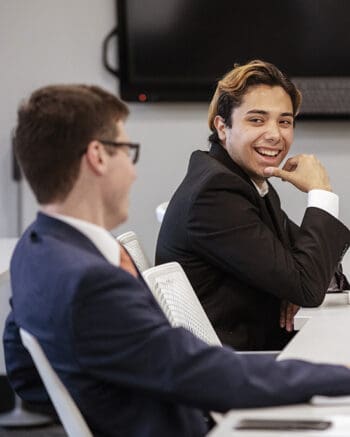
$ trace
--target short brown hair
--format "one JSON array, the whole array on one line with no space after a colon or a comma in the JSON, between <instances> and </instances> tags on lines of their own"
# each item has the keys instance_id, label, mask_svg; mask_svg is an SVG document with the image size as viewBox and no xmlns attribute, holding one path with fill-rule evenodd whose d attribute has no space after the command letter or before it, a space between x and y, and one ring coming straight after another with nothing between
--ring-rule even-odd
<instances>
[{"instance_id":1,"label":"short brown hair","mask_svg":"<svg viewBox=\"0 0 350 437\"><path fill-rule=\"evenodd\" d=\"M250 87L260 85L278 86L282 87L291 98L293 109L293 115L296 116L300 108L302 96L300 92L287 76L280 71L277 67L270 63L259 60L253 60L242 66L235 64L234 68L229 72L219 81L215 92L210 104L208 115L208 121L209 127L212 132L209 138L210 141L220 142L216 129L214 125L214 120L217 115L221 116L228 127L231 127L231 117L233 109L241 105L244 96Z\"/></svg>"},{"instance_id":2,"label":"short brown hair","mask_svg":"<svg viewBox=\"0 0 350 437\"><path fill-rule=\"evenodd\" d=\"M124 102L101 88L96 86L80 85L53 85L36 90L20 107L18 111L18 120L14 135L14 147L17 159L39 203L43 204L64 199L72 188L79 173L81 157L89 142L99 138L114 140L116 133L116 121L127 118L128 109Z\"/></svg>"}]
</instances>

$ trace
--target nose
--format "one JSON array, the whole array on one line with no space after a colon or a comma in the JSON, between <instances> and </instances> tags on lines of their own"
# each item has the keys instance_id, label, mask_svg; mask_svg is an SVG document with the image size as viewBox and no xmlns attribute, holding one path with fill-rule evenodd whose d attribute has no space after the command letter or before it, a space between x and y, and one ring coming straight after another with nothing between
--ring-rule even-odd
<instances>
[{"instance_id":1,"label":"nose","mask_svg":"<svg viewBox=\"0 0 350 437\"><path fill-rule=\"evenodd\" d=\"M277 143L280 141L281 137L280 127L278 123L274 121L271 121L271 122L267 124L267 128L264 136L266 140L273 144Z\"/></svg>"}]
</instances>

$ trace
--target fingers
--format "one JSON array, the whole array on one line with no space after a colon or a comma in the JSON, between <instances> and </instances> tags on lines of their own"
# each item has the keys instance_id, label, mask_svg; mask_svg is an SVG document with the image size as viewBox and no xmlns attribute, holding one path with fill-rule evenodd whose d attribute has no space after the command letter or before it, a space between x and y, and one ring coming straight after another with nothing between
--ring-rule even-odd
<instances>
[{"instance_id":1,"label":"fingers","mask_svg":"<svg viewBox=\"0 0 350 437\"><path fill-rule=\"evenodd\" d=\"M295 187L304 192L308 192L314 189L318 189L331 191L330 183L327 172L321 163L315 156L311 155L300 154L290 158L287 160L282 169L275 167L267 167L263 170L266 177L273 176L280 178L294 185Z\"/></svg>"},{"instance_id":2,"label":"fingers","mask_svg":"<svg viewBox=\"0 0 350 437\"><path fill-rule=\"evenodd\" d=\"M295 315L298 311L300 307L299 306L283 300L281 303L280 310L280 326L281 328L285 328L288 332L292 332L294 328L294 317Z\"/></svg>"},{"instance_id":3,"label":"fingers","mask_svg":"<svg viewBox=\"0 0 350 437\"><path fill-rule=\"evenodd\" d=\"M285 163L282 169L280 169L277 167L266 167L264 170L265 175L270 176L282 177L283 173L283 171L289 172L294 171L297 167L299 160L302 155L296 155L296 156L289 158Z\"/></svg>"},{"instance_id":4,"label":"fingers","mask_svg":"<svg viewBox=\"0 0 350 437\"><path fill-rule=\"evenodd\" d=\"M265 167L263 171L265 176L268 177L272 176L281 177L280 174L282 170L277 167Z\"/></svg>"},{"instance_id":5,"label":"fingers","mask_svg":"<svg viewBox=\"0 0 350 437\"><path fill-rule=\"evenodd\" d=\"M274 176L286 181L293 183L295 178L295 175L290 170L286 170L275 167L266 167L264 170L264 174L267 176Z\"/></svg>"},{"instance_id":6,"label":"fingers","mask_svg":"<svg viewBox=\"0 0 350 437\"><path fill-rule=\"evenodd\" d=\"M290 172L295 170L297 168L299 160L299 155L288 159L285 163L283 167L283 170Z\"/></svg>"},{"instance_id":7,"label":"fingers","mask_svg":"<svg viewBox=\"0 0 350 437\"><path fill-rule=\"evenodd\" d=\"M300 307L294 304L290 303L288 303L286 311L286 329L288 332L292 332L294 328L294 317L295 315L298 311Z\"/></svg>"},{"instance_id":8,"label":"fingers","mask_svg":"<svg viewBox=\"0 0 350 437\"><path fill-rule=\"evenodd\" d=\"M266 167L264 170L265 174L269 174L270 176L274 176L282 178L284 175L285 177L285 172L293 172L297 168L299 161L304 155L296 155L296 156L289 158L285 163L281 169L277 167Z\"/></svg>"},{"instance_id":9,"label":"fingers","mask_svg":"<svg viewBox=\"0 0 350 437\"><path fill-rule=\"evenodd\" d=\"M286 324L286 314L287 302L283 300L281 303L280 310L280 326L281 328L285 328Z\"/></svg>"},{"instance_id":10,"label":"fingers","mask_svg":"<svg viewBox=\"0 0 350 437\"><path fill-rule=\"evenodd\" d=\"M292 332L294 327L294 315L293 308L292 304L288 304L286 312L286 328L287 332Z\"/></svg>"}]
</instances>

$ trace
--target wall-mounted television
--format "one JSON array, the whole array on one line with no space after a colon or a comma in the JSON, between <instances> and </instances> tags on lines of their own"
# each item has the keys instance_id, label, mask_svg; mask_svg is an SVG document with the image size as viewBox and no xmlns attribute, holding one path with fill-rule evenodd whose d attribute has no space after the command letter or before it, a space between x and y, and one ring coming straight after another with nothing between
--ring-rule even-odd
<instances>
[{"instance_id":1,"label":"wall-mounted television","mask_svg":"<svg viewBox=\"0 0 350 437\"><path fill-rule=\"evenodd\" d=\"M301 115L305 117L350 117L350 0L344 0L182 0L117 0L120 95L127 101L152 102L209 102L217 80L236 64L259 58L272 62L296 81L304 96Z\"/></svg>"}]
</instances>

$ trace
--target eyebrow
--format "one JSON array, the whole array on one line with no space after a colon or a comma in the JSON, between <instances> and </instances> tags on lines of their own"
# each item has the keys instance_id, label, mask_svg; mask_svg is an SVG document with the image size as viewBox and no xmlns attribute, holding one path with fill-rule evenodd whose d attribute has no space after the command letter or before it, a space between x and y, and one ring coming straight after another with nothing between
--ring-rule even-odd
<instances>
[{"instance_id":1,"label":"eyebrow","mask_svg":"<svg viewBox=\"0 0 350 437\"><path fill-rule=\"evenodd\" d=\"M255 109L253 109L249 111L245 114L257 114L268 115L268 112L263 110ZM294 118L293 113L287 112L283 112L285 113L281 113L280 116L289 116L293 118Z\"/></svg>"}]
</instances>

